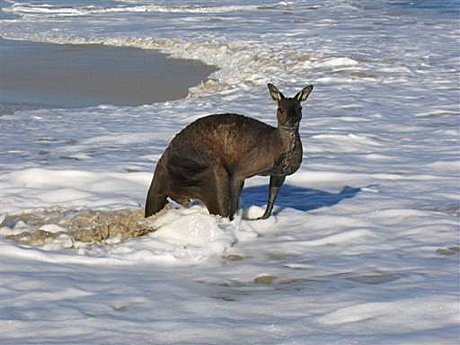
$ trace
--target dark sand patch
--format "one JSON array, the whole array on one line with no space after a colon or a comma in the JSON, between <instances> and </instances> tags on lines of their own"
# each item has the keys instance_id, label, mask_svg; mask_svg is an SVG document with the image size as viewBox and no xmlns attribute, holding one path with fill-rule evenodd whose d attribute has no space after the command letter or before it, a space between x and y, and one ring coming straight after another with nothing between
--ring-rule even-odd
<instances>
[{"instance_id":1,"label":"dark sand patch","mask_svg":"<svg viewBox=\"0 0 460 345\"><path fill-rule=\"evenodd\" d=\"M0 103L4 109L20 108L25 106L36 107L63 107L67 108L93 106L103 104L122 106L139 105L178 99L186 97L188 93L188 88L198 84L216 69L196 61L173 59L164 54L152 50L124 47L111 47L100 45L63 45L22 41L13 41L0 39Z\"/></svg>"}]
</instances>

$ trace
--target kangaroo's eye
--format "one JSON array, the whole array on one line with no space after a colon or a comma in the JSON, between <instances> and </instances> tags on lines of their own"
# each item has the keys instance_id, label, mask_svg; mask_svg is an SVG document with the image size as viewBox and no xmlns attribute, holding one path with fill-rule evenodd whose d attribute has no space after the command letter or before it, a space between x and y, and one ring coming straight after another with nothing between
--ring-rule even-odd
<instances>
[{"instance_id":1,"label":"kangaroo's eye","mask_svg":"<svg viewBox=\"0 0 460 345\"><path fill-rule=\"evenodd\" d=\"M285 111L285 109L283 108L278 108L278 110L280 113L284 113Z\"/></svg>"}]
</instances>

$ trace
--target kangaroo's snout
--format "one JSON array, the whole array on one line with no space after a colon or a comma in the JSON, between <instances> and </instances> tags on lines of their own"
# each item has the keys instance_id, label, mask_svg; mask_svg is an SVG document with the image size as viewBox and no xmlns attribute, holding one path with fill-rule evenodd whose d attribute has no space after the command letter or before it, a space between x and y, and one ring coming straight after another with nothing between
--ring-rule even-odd
<instances>
[{"instance_id":1,"label":"kangaroo's snout","mask_svg":"<svg viewBox=\"0 0 460 345\"><path fill-rule=\"evenodd\" d=\"M297 127L302 119L302 109L299 102L291 98L291 99L284 98L278 102L277 117L279 125L287 127Z\"/></svg>"}]
</instances>

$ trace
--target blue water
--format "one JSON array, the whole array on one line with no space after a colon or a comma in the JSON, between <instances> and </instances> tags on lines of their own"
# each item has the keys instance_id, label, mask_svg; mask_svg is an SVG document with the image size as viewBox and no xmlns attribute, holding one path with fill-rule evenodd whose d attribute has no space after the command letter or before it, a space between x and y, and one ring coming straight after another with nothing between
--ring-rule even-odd
<instances>
[{"instance_id":1,"label":"blue water","mask_svg":"<svg viewBox=\"0 0 460 345\"><path fill-rule=\"evenodd\" d=\"M457 16L457 18L460 14L460 0L413 0L411 1L394 1L390 2L390 5L393 5L408 9L425 10L435 12L431 15L445 14L443 15Z\"/></svg>"}]
</instances>

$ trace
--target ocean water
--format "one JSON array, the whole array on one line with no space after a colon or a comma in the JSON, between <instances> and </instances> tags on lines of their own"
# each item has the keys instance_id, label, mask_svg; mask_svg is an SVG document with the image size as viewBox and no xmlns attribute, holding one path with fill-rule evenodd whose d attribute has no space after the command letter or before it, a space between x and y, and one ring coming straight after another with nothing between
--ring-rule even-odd
<instances>
[{"instance_id":1,"label":"ocean water","mask_svg":"<svg viewBox=\"0 0 460 345\"><path fill-rule=\"evenodd\" d=\"M175 57L198 60L218 68L206 80L190 89L186 99L125 107L103 104L89 108L13 110L0 116L2 139L0 146L0 263L0 339L2 344L215 344L456 344L459 339L459 176L459 1L168 1L131 0L119 1L6 1L0 2L0 38L64 44L96 44L157 50ZM285 95L291 96L308 84L316 86L304 107L300 132L305 150L302 168L288 179L278 198L273 216L266 221L251 221L266 205L267 177L248 179L242 198L243 209L233 222L208 215L203 208L171 211L159 232L142 238L90 248L68 249L59 241L40 248L17 244L5 238L8 234L35 230L23 222L11 223L11 216L30 211L142 208L154 167L173 134L195 119L209 113L232 112L245 114L275 125L275 106L269 97L266 82L275 83Z\"/></svg>"}]
</instances>

